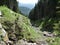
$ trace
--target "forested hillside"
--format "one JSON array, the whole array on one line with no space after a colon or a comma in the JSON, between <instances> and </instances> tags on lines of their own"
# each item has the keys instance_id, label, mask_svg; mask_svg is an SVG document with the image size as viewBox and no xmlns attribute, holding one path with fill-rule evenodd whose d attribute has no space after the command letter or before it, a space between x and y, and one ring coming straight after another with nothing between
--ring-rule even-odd
<instances>
[{"instance_id":1,"label":"forested hillside","mask_svg":"<svg viewBox=\"0 0 60 45\"><path fill-rule=\"evenodd\" d=\"M33 26L38 27L40 31L44 32L46 35L45 36L48 36L49 35L50 36L47 32L50 32L52 34L53 33L55 35L54 37L46 37L47 38L47 42L49 42L50 45L59 45L59 42L60 42L60 0L48 0L48 1L47 0L44 1L44 0L40 0L38 3L38 4L36 4L35 8L31 10L29 17L31 19L31 22ZM52 42L50 42L51 40ZM47 34L48 34L48 35ZM52 36L52 35L51 36Z\"/></svg>"}]
</instances>

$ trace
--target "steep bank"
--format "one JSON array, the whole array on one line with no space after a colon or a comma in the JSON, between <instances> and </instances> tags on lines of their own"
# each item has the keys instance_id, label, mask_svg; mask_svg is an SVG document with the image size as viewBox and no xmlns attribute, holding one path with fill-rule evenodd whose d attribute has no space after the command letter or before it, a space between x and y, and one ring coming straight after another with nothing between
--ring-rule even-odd
<instances>
[{"instance_id":1,"label":"steep bank","mask_svg":"<svg viewBox=\"0 0 60 45\"><path fill-rule=\"evenodd\" d=\"M2 11L2 14L3 14L3 18L1 22L2 23L3 27L7 32L8 33L9 40L16 41L21 39L26 39L27 41L33 41L33 42L40 38L40 34L37 33L35 30L30 26L30 20L26 17L20 14L16 13L12 11L11 10L4 6L0 6L0 11ZM38 36L37 36L38 35ZM37 36L37 37L36 36Z\"/></svg>"}]
</instances>

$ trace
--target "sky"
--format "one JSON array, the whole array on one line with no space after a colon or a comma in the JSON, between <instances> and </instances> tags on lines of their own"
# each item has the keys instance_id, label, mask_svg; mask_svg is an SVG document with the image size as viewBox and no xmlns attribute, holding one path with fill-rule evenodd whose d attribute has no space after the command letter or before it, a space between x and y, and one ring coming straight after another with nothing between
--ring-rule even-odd
<instances>
[{"instance_id":1,"label":"sky","mask_svg":"<svg viewBox=\"0 0 60 45\"><path fill-rule=\"evenodd\" d=\"M20 3L27 4L35 4L39 1L37 0L16 0Z\"/></svg>"}]
</instances>

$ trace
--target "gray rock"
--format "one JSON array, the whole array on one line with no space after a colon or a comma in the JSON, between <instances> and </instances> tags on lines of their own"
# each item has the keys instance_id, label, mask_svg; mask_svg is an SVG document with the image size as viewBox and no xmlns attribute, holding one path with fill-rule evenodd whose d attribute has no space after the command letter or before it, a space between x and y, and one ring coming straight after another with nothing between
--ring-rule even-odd
<instances>
[{"instance_id":1,"label":"gray rock","mask_svg":"<svg viewBox=\"0 0 60 45\"><path fill-rule=\"evenodd\" d=\"M44 31L43 34L44 36L49 37L54 37L56 35L54 34L53 33Z\"/></svg>"},{"instance_id":2,"label":"gray rock","mask_svg":"<svg viewBox=\"0 0 60 45\"><path fill-rule=\"evenodd\" d=\"M2 41L0 41L0 45L6 45L6 43Z\"/></svg>"},{"instance_id":3,"label":"gray rock","mask_svg":"<svg viewBox=\"0 0 60 45\"><path fill-rule=\"evenodd\" d=\"M1 17L2 13L0 10L0 15Z\"/></svg>"},{"instance_id":4,"label":"gray rock","mask_svg":"<svg viewBox=\"0 0 60 45\"><path fill-rule=\"evenodd\" d=\"M27 43L24 45L38 45L35 43Z\"/></svg>"},{"instance_id":5,"label":"gray rock","mask_svg":"<svg viewBox=\"0 0 60 45\"><path fill-rule=\"evenodd\" d=\"M28 42L23 40L19 40L16 44L17 45L38 45L35 43L28 43Z\"/></svg>"},{"instance_id":6,"label":"gray rock","mask_svg":"<svg viewBox=\"0 0 60 45\"><path fill-rule=\"evenodd\" d=\"M37 42L37 45L47 45L49 44L45 41L41 41Z\"/></svg>"},{"instance_id":7,"label":"gray rock","mask_svg":"<svg viewBox=\"0 0 60 45\"><path fill-rule=\"evenodd\" d=\"M1 22L0 24L0 30L2 27Z\"/></svg>"},{"instance_id":8,"label":"gray rock","mask_svg":"<svg viewBox=\"0 0 60 45\"><path fill-rule=\"evenodd\" d=\"M0 21L2 17L2 12L0 10Z\"/></svg>"},{"instance_id":9,"label":"gray rock","mask_svg":"<svg viewBox=\"0 0 60 45\"><path fill-rule=\"evenodd\" d=\"M3 37L5 36L7 32L3 29L1 23L0 24L0 36L4 36Z\"/></svg>"},{"instance_id":10,"label":"gray rock","mask_svg":"<svg viewBox=\"0 0 60 45\"><path fill-rule=\"evenodd\" d=\"M2 24L0 23L0 41L2 41L2 42L0 42L2 45L6 45L4 43L5 42L7 44L11 43L12 44L12 42L11 41L10 42L8 38L7 32L3 29ZM2 41L2 40L4 40ZM4 41L4 42L3 41Z\"/></svg>"}]
</instances>

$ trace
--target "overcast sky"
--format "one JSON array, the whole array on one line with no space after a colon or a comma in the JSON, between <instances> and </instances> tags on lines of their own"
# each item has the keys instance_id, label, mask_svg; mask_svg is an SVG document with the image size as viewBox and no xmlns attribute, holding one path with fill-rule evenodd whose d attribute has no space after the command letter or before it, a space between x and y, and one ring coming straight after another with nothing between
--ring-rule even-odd
<instances>
[{"instance_id":1,"label":"overcast sky","mask_svg":"<svg viewBox=\"0 0 60 45\"><path fill-rule=\"evenodd\" d=\"M34 4L38 2L38 0L16 0L19 2L25 4Z\"/></svg>"}]
</instances>

